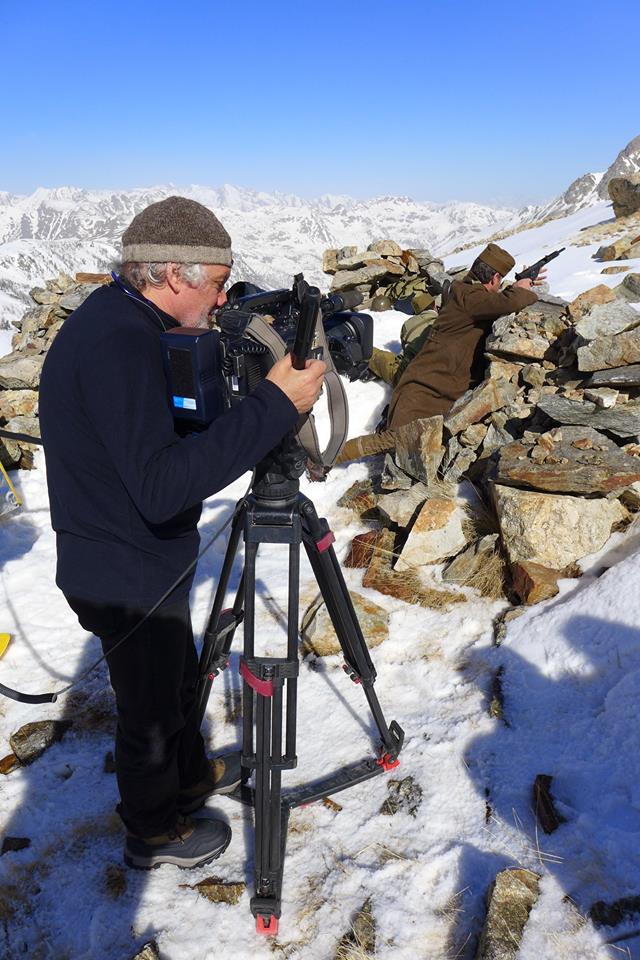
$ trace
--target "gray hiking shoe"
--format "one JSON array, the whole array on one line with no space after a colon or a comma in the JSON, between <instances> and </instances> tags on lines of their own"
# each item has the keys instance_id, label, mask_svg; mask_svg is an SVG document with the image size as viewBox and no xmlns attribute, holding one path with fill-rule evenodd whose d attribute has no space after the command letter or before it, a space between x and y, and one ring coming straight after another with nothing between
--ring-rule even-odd
<instances>
[{"instance_id":1,"label":"gray hiking shoe","mask_svg":"<svg viewBox=\"0 0 640 960\"><path fill-rule=\"evenodd\" d=\"M220 756L211 760L209 776L188 788L179 791L177 805L180 814L187 815L202 807L208 797L215 794L225 794L230 793L240 784L243 774L243 769L241 765L241 753L237 751Z\"/></svg>"},{"instance_id":2,"label":"gray hiking shoe","mask_svg":"<svg viewBox=\"0 0 640 960\"><path fill-rule=\"evenodd\" d=\"M228 846L231 838L231 828L225 823L216 819L212 819L179 817L175 827L165 834L143 839L128 833L126 840L124 858L126 864L132 868L148 870L167 863L186 869L205 865L220 856Z\"/></svg>"}]
</instances>

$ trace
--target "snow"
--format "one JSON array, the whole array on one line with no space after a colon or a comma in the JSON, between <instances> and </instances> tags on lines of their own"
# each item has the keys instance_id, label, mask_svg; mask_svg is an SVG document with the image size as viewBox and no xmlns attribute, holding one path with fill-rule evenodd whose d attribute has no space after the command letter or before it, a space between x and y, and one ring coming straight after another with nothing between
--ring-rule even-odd
<instances>
[{"instance_id":1,"label":"snow","mask_svg":"<svg viewBox=\"0 0 640 960\"><path fill-rule=\"evenodd\" d=\"M377 958L398 960L472 958L484 912L484 896L498 869L521 865L541 874L541 897L530 915L519 960L640 958L640 938L605 942L634 931L640 921L597 930L585 917L591 903L640 893L640 761L638 719L640 687L640 533L613 534L600 554L583 560L584 578L563 582L561 593L510 623L502 646L494 646L492 620L507 604L483 600L466 589L467 600L443 612L415 607L362 588L362 570L344 570L346 583L389 611L391 636L371 653L378 672L377 690L387 720L396 719L407 733L400 766L389 778L412 776L424 793L417 815L379 813L387 792L383 776L338 795L339 813L319 804L293 811L285 866L281 928L276 945L256 936L250 910L253 834L249 812L228 799L216 798L207 808L230 821L234 839L222 859L202 869L182 872L168 865L148 874L124 870L115 777L104 772L104 757L112 747L113 702L103 665L54 706L0 703L0 735L9 753L8 737L24 723L52 717L73 719L73 728L37 762L1 778L1 835L30 837L30 848L0 857L0 942L7 957L125 960L154 936L164 960L283 957L330 960L362 901L370 896L377 924ZM99 657L98 641L83 633L55 585L55 542L50 526L42 453L34 471L13 474L25 507L4 520L0 553L0 630L11 631L12 641L0 664L0 682L32 693L61 688ZM361 689L348 681L335 657L302 663L299 687L298 768L282 775L286 787L376 752L372 726ZM282 655L286 587L284 547L260 549L257 642L265 654ZM300 484L334 529L339 559L365 525L335 505L342 493L370 470L364 461L333 469L325 484ZM519 261L529 263L607 215L606 209L593 208L505 240ZM213 751L240 744L240 726L228 719L239 693L237 640L231 666L214 685L204 731ZM569 297L599 282L617 284L621 278L601 275L588 247L571 247L549 267L552 292ZM194 628L202 633L225 551L224 536L201 560L192 597ZM348 384L352 436L371 430L387 397L383 384ZM567 821L550 837L539 833L532 811L532 783L538 773L551 774L558 808ZM200 522L204 541L225 521L249 481L247 475L207 502ZM190 886L210 875L249 884L238 906L211 903ZM390 311L374 315L376 345L396 347L403 315ZM492 679L502 667L507 726L489 716ZM311 601L316 589L305 557L301 571L301 609ZM447 261L470 263L477 251L469 250Z\"/></svg>"}]
</instances>

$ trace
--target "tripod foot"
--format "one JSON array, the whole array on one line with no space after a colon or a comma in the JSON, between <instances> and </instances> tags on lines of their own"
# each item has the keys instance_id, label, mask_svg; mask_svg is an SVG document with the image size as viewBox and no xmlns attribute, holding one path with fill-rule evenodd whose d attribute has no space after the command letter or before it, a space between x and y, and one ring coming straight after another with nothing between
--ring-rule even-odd
<instances>
[{"instance_id":1,"label":"tripod foot","mask_svg":"<svg viewBox=\"0 0 640 960\"><path fill-rule=\"evenodd\" d=\"M394 759L393 760L389 754L386 754L380 758L376 760L376 764L380 766L387 772L399 766L400 762L398 758Z\"/></svg>"},{"instance_id":2,"label":"tripod foot","mask_svg":"<svg viewBox=\"0 0 640 960\"><path fill-rule=\"evenodd\" d=\"M279 919L273 915L266 916L264 915L258 915L256 918L256 933L263 936L276 936L279 928Z\"/></svg>"}]
</instances>

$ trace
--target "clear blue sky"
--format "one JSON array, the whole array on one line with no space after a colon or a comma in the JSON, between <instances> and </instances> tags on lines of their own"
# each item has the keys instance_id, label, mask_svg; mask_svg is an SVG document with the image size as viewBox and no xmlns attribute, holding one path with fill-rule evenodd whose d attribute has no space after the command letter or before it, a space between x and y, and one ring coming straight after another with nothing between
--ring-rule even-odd
<instances>
[{"instance_id":1,"label":"clear blue sky","mask_svg":"<svg viewBox=\"0 0 640 960\"><path fill-rule=\"evenodd\" d=\"M313 197L328 192L363 197L391 194L431 200L463 199L516 203L554 197L582 172L605 169L628 141L640 133L640 75L638 68L640 0L620 0L608 6L594 0L414 2L327 0L299 1L128 0L0 0L0 70L1 108L0 190L27 194L39 186L126 188L168 183L218 186L225 182L269 191L278 190Z\"/></svg>"}]
</instances>

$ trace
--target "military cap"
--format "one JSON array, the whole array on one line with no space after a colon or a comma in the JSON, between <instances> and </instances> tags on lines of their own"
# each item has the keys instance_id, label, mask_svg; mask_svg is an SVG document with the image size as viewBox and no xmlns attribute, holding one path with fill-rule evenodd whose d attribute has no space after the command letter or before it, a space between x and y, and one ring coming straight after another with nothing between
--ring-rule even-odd
<instances>
[{"instance_id":1,"label":"military cap","mask_svg":"<svg viewBox=\"0 0 640 960\"><path fill-rule=\"evenodd\" d=\"M489 243L484 250L480 253L478 258L503 277L515 266L515 259L504 249L494 243Z\"/></svg>"}]
</instances>

